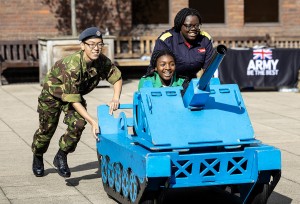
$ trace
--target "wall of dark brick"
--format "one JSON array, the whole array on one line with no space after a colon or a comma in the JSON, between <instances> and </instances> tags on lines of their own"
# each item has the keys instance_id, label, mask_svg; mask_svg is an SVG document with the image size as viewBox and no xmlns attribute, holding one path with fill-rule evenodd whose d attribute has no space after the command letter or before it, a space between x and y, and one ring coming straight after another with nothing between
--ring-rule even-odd
<instances>
[{"instance_id":1,"label":"wall of dark brick","mask_svg":"<svg viewBox=\"0 0 300 204\"><path fill-rule=\"evenodd\" d=\"M0 0L0 40L23 40L36 39L40 36L44 36L51 37L65 35L71 35L71 15L70 0ZM116 34L129 32L131 28L131 0L85 0L87 1L76 0L76 25L78 33L79 33L87 27L97 26L104 32L106 27L109 28L110 32Z\"/></svg>"},{"instance_id":2,"label":"wall of dark brick","mask_svg":"<svg viewBox=\"0 0 300 204\"><path fill-rule=\"evenodd\" d=\"M59 32L56 28L56 19L54 14L50 11L48 6L42 3L38 0L0 0L1 4L0 9L0 40L9 40L18 39L22 40L27 39L34 39L38 36L43 35L47 35L54 36L59 34Z\"/></svg>"},{"instance_id":3,"label":"wall of dark brick","mask_svg":"<svg viewBox=\"0 0 300 204\"><path fill-rule=\"evenodd\" d=\"M40 36L45 36L50 37L62 35L71 35L70 21L71 23L70 0L0 0L0 40L27 40L36 39ZM299 16L300 10L300 0L279 0L280 4L279 9L280 17L280 22L272 24L244 24L243 11L244 0L225 0L225 6L226 24L221 24L209 25L204 23L203 29L208 32L213 36L264 36L269 33L272 36L300 36L300 20ZM77 17L76 21L78 34L85 28L92 26L99 26L103 32L107 26L111 34L116 35L135 35L131 23L131 0L88 0L84 1L76 0L76 11ZM188 0L169 0L170 4L170 25L155 26L146 30L142 28L135 33L138 35L158 35L163 31L173 26L173 20L177 12L184 7L188 7Z\"/></svg>"}]
</instances>

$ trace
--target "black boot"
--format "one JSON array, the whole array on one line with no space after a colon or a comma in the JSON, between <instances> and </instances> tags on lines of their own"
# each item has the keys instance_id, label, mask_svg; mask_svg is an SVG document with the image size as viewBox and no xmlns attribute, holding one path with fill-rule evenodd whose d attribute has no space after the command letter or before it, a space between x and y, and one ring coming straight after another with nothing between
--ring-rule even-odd
<instances>
[{"instance_id":1,"label":"black boot","mask_svg":"<svg viewBox=\"0 0 300 204\"><path fill-rule=\"evenodd\" d=\"M67 153L61 150L59 150L56 155L53 162L54 166L57 167L59 175L63 177L70 177L71 173L67 163Z\"/></svg>"},{"instance_id":2,"label":"black boot","mask_svg":"<svg viewBox=\"0 0 300 204\"><path fill-rule=\"evenodd\" d=\"M38 156L34 154L33 156L33 160L32 169L33 172L36 177L40 177L44 176L44 171L43 156Z\"/></svg>"}]
</instances>

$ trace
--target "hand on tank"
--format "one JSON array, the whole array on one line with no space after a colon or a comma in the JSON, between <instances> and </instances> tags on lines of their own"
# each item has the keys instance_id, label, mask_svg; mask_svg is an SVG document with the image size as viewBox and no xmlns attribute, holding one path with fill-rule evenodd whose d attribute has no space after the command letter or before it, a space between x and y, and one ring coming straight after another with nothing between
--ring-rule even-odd
<instances>
[{"instance_id":1,"label":"hand on tank","mask_svg":"<svg viewBox=\"0 0 300 204\"><path fill-rule=\"evenodd\" d=\"M119 106L119 100L113 100L115 99L111 100L107 105L109 106L109 114L112 115L113 111L117 110Z\"/></svg>"},{"instance_id":2,"label":"hand on tank","mask_svg":"<svg viewBox=\"0 0 300 204\"><path fill-rule=\"evenodd\" d=\"M99 138L98 138L97 134L101 133L100 132L100 128L96 122L94 122L90 125L92 125L92 133L94 138L98 141Z\"/></svg>"}]
</instances>

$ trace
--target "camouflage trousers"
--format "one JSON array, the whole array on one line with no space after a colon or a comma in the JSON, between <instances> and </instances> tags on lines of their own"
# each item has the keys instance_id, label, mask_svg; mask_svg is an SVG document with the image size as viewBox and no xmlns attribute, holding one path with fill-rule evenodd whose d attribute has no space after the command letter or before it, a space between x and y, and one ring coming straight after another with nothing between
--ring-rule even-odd
<instances>
[{"instance_id":1,"label":"camouflage trousers","mask_svg":"<svg viewBox=\"0 0 300 204\"><path fill-rule=\"evenodd\" d=\"M39 127L36 131L33 138L32 148L32 152L37 155L41 155L45 153L49 147L50 141L54 134L58 125L61 112L63 111L65 115L63 122L68 126L66 131L60 138L59 143L60 149L66 152L70 153L75 151L78 142L87 123L83 117L73 108L72 104L64 102L57 98L55 98L46 91L44 89L38 99L38 106L37 110L39 114ZM83 100L82 104L86 109L86 103L84 99Z\"/></svg>"}]
</instances>

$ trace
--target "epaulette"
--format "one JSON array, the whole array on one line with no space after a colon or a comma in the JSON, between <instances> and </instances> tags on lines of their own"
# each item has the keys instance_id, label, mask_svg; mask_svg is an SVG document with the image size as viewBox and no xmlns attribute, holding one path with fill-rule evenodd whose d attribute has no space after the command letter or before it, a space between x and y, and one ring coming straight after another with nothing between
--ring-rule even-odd
<instances>
[{"instance_id":1,"label":"epaulette","mask_svg":"<svg viewBox=\"0 0 300 204\"><path fill-rule=\"evenodd\" d=\"M164 41L168 38L172 36L173 35L169 32L164 33L163 35L161 35L159 39L163 41Z\"/></svg>"},{"instance_id":2,"label":"epaulette","mask_svg":"<svg viewBox=\"0 0 300 204\"><path fill-rule=\"evenodd\" d=\"M204 31L200 31L200 35L206 36L209 40L212 40L211 36L206 32Z\"/></svg>"}]
</instances>

